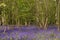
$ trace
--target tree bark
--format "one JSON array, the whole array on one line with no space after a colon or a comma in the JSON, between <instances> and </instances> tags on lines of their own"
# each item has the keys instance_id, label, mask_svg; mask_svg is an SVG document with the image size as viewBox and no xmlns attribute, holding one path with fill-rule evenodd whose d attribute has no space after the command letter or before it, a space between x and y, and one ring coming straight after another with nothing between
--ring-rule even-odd
<instances>
[{"instance_id":1,"label":"tree bark","mask_svg":"<svg viewBox=\"0 0 60 40\"><path fill-rule=\"evenodd\" d=\"M44 23L43 26L44 24L44 29L47 29L48 21L48 0L44 0L44 4L46 9L45 10L45 18Z\"/></svg>"},{"instance_id":2,"label":"tree bark","mask_svg":"<svg viewBox=\"0 0 60 40\"><path fill-rule=\"evenodd\" d=\"M59 8L60 0L56 0L56 15L55 13L56 20L56 24L58 28L58 32L59 30L59 26L60 28L59 23Z\"/></svg>"},{"instance_id":3,"label":"tree bark","mask_svg":"<svg viewBox=\"0 0 60 40\"><path fill-rule=\"evenodd\" d=\"M41 23L41 20L39 20L40 8L40 1L39 0L35 0L35 4L36 10L36 15L35 13L37 25L40 25L38 26L43 27Z\"/></svg>"}]
</instances>

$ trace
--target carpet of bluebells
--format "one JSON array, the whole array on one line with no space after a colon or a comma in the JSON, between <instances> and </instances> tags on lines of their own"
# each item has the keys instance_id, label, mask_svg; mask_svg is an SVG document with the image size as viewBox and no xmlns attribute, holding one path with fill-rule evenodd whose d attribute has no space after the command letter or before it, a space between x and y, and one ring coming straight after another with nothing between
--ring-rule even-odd
<instances>
[{"instance_id":1,"label":"carpet of bluebells","mask_svg":"<svg viewBox=\"0 0 60 40\"><path fill-rule=\"evenodd\" d=\"M15 26L14 28L10 29L9 30L7 26L0 26L0 40L60 40L60 31L58 31L56 26L50 26L46 29L48 30L41 29L34 26L27 27L25 26L21 27L17 27ZM4 29L6 28L6 31L4 33Z\"/></svg>"}]
</instances>

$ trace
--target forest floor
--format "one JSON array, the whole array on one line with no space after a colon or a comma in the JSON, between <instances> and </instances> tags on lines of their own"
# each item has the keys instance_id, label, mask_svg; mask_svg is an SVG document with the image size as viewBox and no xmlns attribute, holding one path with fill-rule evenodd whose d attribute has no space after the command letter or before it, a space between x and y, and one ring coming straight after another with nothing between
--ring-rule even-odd
<instances>
[{"instance_id":1,"label":"forest floor","mask_svg":"<svg viewBox=\"0 0 60 40\"><path fill-rule=\"evenodd\" d=\"M57 30L57 28L55 26L54 27L53 26L52 27L51 26L47 30L44 30L44 29L39 29L33 26L30 27L16 27L12 29L9 29L10 30L6 29L5 33L4 30L3 30L4 28L0 28L0 40L60 40L60 31ZM55 28L54 27L55 27Z\"/></svg>"}]
</instances>

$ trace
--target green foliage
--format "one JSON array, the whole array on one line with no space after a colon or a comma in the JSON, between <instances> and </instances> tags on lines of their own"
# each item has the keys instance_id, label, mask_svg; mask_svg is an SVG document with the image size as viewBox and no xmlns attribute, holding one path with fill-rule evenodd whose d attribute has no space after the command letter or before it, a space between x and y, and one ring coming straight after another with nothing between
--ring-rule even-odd
<instances>
[{"instance_id":1,"label":"green foliage","mask_svg":"<svg viewBox=\"0 0 60 40\"><path fill-rule=\"evenodd\" d=\"M20 24L18 25L23 24L24 25L26 21L28 25L28 23L33 24L37 23L36 17L38 18L40 24L43 20L44 23L46 17L47 18L48 17L48 24L55 24L56 20L55 18L57 3L56 5L56 1L52 0L47 0L49 1L45 0L47 2L44 2L44 0L4 0L0 2L0 14L1 18L0 16L1 20L2 20L2 16L4 20L3 24L6 25L13 25ZM48 16L46 16L47 14ZM48 3L48 4L47 5L47 3ZM3 7L2 8L2 6L3 6ZM46 11L46 9L47 9L47 10ZM59 10L60 10L60 9L59 8ZM37 24L37 25L38 25L39 24Z\"/></svg>"}]
</instances>

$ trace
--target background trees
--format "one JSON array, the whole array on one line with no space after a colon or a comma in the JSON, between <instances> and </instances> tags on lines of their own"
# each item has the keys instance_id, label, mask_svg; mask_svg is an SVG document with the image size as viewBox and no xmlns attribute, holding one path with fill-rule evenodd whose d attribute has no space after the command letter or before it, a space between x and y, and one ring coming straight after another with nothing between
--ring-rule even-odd
<instances>
[{"instance_id":1,"label":"background trees","mask_svg":"<svg viewBox=\"0 0 60 40\"><path fill-rule=\"evenodd\" d=\"M59 6L60 8L60 1L58 0L28 0L30 1L26 0L1 0L0 3L1 6L3 4L5 7L0 6L0 17L1 15L0 20L0 26L1 24L6 25L20 25L18 26L24 25L29 26L30 25L34 25L46 28L47 26L53 24L51 25L56 25L56 23L59 27L60 25L59 26L60 21L59 23L60 19L59 16L60 16L59 12L60 13L59 9L60 10Z\"/></svg>"}]
</instances>

